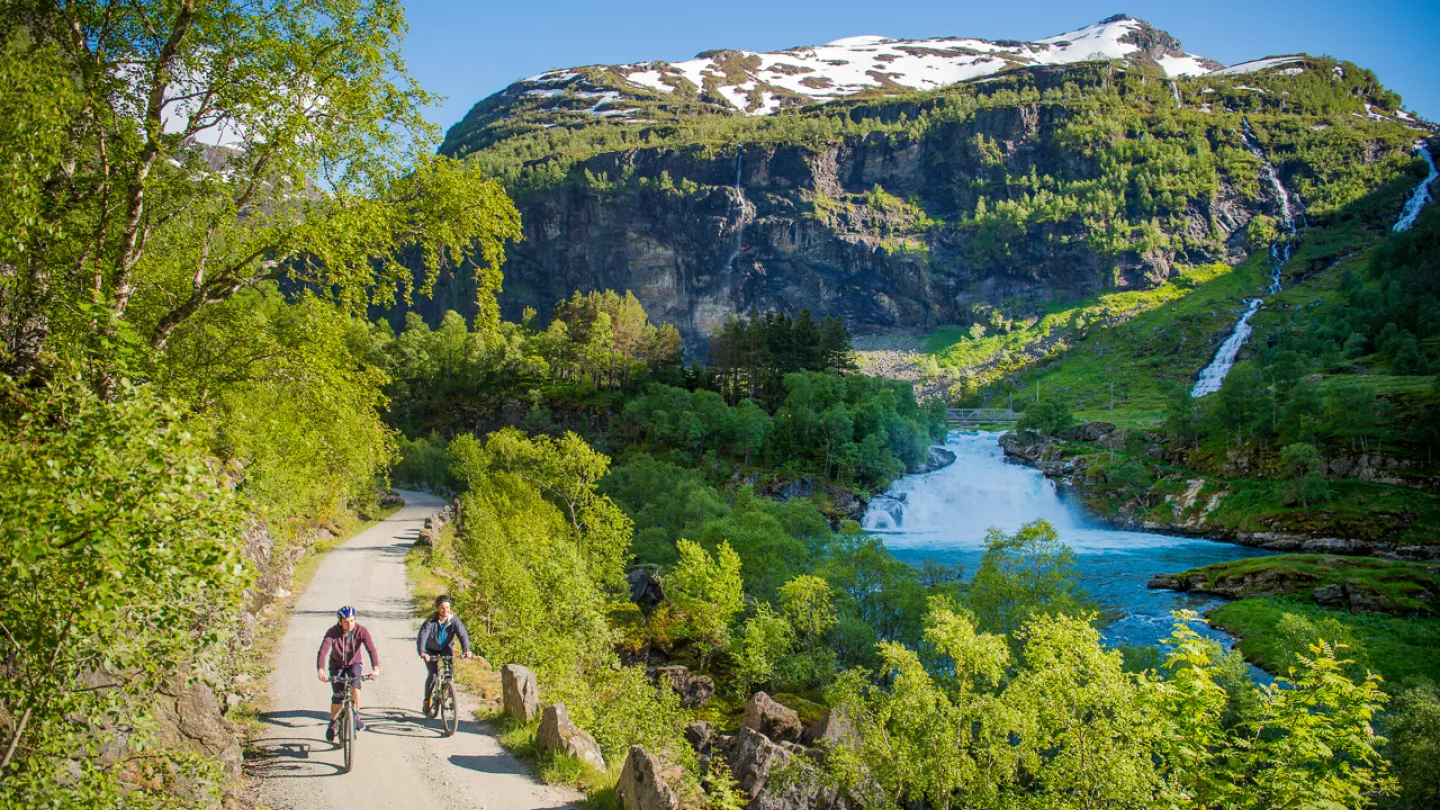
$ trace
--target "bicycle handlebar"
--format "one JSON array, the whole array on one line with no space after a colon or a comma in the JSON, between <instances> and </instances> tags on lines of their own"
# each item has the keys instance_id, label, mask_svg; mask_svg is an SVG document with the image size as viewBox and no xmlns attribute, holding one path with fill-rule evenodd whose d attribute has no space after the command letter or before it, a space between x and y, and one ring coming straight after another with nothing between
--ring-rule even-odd
<instances>
[{"instance_id":1,"label":"bicycle handlebar","mask_svg":"<svg viewBox=\"0 0 1440 810\"><path fill-rule=\"evenodd\" d=\"M331 683L350 683L359 680L374 680L375 676L373 672L363 676L360 678L356 678L347 674L338 676L332 676L326 680Z\"/></svg>"}]
</instances>

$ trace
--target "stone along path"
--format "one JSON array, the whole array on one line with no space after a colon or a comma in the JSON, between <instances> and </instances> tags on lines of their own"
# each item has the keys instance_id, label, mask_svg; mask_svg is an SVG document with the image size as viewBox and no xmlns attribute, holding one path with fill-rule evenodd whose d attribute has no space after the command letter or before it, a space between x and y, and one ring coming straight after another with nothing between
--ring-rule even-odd
<instances>
[{"instance_id":1,"label":"stone along path","mask_svg":"<svg viewBox=\"0 0 1440 810\"><path fill-rule=\"evenodd\" d=\"M426 668L413 647L418 628L404 560L426 518L444 505L440 498L404 491L406 505L388 519L349 540L326 556L307 591L299 597L267 683L271 711L261 717L267 726L255 746L261 755L253 770L262 781L258 801L274 810L376 810L407 807L460 807L484 810L536 810L571 807L579 794L538 784L524 764L502 750L490 726L471 721L473 702L461 693L462 719L454 737L444 738L439 721L426 719L419 710ZM357 735L354 768L348 775L342 771L343 751L325 740L330 687L316 678L315 657L323 632L335 622L334 611L346 603L357 607L360 622L370 630L381 659L382 677L365 683L361 695L361 715L369 728Z\"/></svg>"}]
</instances>

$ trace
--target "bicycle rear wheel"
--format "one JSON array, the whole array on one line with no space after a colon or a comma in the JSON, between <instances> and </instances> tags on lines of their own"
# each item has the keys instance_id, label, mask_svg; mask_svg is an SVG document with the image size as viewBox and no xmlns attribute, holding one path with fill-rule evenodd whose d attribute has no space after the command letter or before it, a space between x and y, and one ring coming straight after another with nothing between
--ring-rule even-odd
<instances>
[{"instance_id":1,"label":"bicycle rear wheel","mask_svg":"<svg viewBox=\"0 0 1440 810\"><path fill-rule=\"evenodd\" d=\"M455 687L452 682L447 682L443 685L440 701L440 712L445 736L452 736L456 731L458 724L458 704Z\"/></svg>"},{"instance_id":2,"label":"bicycle rear wheel","mask_svg":"<svg viewBox=\"0 0 1440 810\"><path fill-rule=\"evenodd\" d=\"M346 774L352 770L355 736L354 721L354 709L347 706L342 713L340 732L343 743L344 758L343 769Z\"/></svg>"}]
</instances>

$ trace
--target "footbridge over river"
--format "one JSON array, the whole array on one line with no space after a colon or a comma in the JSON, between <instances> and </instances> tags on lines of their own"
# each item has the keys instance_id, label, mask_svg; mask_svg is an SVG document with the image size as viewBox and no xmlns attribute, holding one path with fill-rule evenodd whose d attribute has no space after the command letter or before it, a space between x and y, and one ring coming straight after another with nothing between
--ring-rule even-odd
<instances>
[{"instance_id":1,"label":"footbridge over river","mask_svg":"<svg viewBox=\"0 0 1440 810\"><path fill-rule=\"evenodd\" d=\"M1013 424L1019 420L1020 414L1007 408L953 408L948 410L948 418L950 425L955 427L974 426L985 424Z\"/></svg>"}]
</instances>

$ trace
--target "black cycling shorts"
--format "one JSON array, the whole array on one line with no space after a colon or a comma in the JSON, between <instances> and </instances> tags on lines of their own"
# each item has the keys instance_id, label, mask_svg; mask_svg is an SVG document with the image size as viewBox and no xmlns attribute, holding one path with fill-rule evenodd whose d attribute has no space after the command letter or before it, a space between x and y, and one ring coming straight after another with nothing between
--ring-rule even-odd
<instances>
[{"instance_id":1,"label":"black cycling shorts","mask_svg":"<svg viewBox=\"0 0 1440 810\"><path fill-rule=\"evenodd\" d=\"M352 684L353 688L358 689L362 688L362 665L358 663L347 667L330 667L329 671L332 681L332 704L337 705L343 703L343 684L334 681L333 679L348 672L353 679Z\"/></svg>"}]
</instances>

